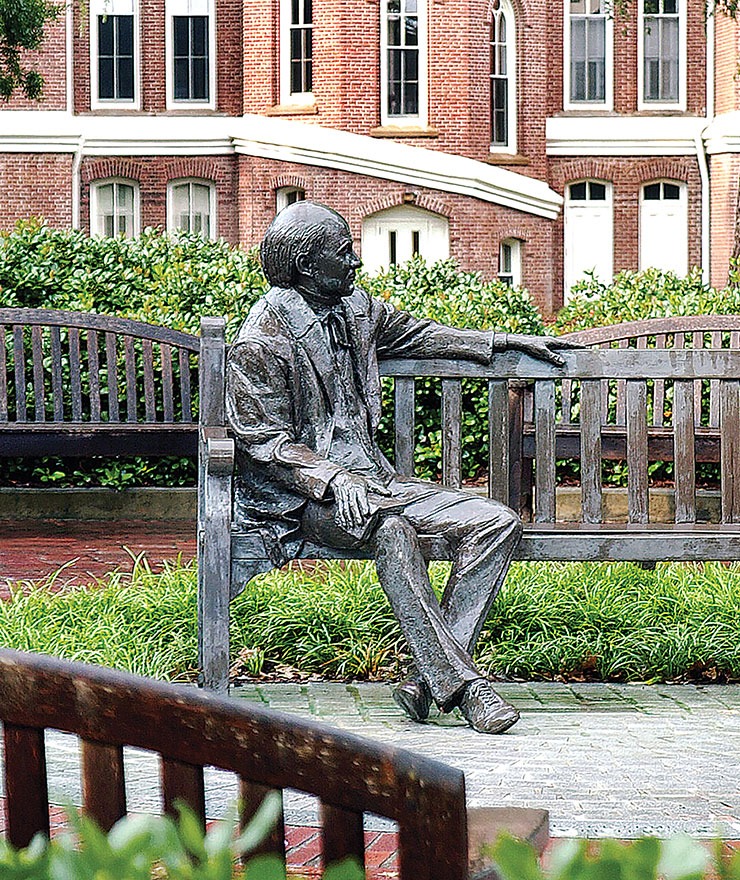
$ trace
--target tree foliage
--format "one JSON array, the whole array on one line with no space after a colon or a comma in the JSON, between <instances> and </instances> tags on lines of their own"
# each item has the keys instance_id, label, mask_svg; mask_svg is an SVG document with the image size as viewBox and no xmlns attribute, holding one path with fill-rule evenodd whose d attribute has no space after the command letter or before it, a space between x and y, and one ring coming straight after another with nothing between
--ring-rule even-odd
<instances>
[{"instance_id":1,"label":"tree foliage","mask_svg":"<svg viewBox=\"0 0 740 880\"><path fill-rule=\"evenodd\" d=\"M58 17L62 9L61 5L51 0L0 0L0 97L7 101L16 90L20 90L28 99L40 99L44 83L43 75L33 67L27 65L24 58L24 51L38 49L42 43L45 25Z\"/></svg>"}]
</instances>

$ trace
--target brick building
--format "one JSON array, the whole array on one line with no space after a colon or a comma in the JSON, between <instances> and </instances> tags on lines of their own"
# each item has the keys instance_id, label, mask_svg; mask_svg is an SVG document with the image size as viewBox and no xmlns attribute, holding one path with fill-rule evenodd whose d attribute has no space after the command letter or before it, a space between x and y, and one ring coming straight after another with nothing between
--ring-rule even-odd
<instances>
[{"instance_id":1,"label":"brick building","mask_svg":"<svg viewBox=\"0 0 740 880\"><path fill-rule=\"evenodd\" d=\"M696 0L632 0L627 15L611 18L602 0L310 0L88 0L50 26L38 63L46 78L44 101L34 105L17 96L0 111L0 228L34 212L56 225L80 227L94 234L135 233L144 226L185 227L248 246L257 242L278 207L303 196L326 202L347 216L366 265L371 269L419 252L430 258L454 255L462 266L526 286L546 313L560 306L572 283L591 269L606 281L616 270L656 266L683 272L698 264L712 283L723 284L735 245L740 171L740 30L729 18L708 16Z\"/></svg>"}]
</instances>

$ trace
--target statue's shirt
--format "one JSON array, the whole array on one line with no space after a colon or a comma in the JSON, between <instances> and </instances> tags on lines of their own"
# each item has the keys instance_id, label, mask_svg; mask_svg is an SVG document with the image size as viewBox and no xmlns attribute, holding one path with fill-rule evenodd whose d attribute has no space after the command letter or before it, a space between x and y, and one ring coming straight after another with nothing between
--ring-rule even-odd
<instances>
[{"instance_id":1,"label":"statue's shirt","mask_svg":"<svg viewBox=\"0 0 740 880\"><path fill-rule=\"evenodd\" d=\"M334 383L334 423L330 445L327 455L329 460L359 475L370 477L388 486L394 476L394 471L378 448L371 434L371 418L362 393L356 354L352 348L342 303L331 307L310 305L322 327L335 370Z\"/></svg>"}]
</instances>

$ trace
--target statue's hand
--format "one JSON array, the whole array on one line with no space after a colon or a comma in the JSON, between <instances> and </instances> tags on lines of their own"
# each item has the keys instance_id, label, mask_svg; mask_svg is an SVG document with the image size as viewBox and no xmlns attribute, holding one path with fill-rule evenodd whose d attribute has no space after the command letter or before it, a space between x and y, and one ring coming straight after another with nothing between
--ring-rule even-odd
<instances>
[{"instance_id":1,"label":"statue's hand","mask_svg":"<svg viewBox=\"0 0 740 880\"><path fill-rule=\"evenodd\" d=\"M341 471L331 480L329 485L333 492L337 506L337 518L340 526L348 530L360 528L366 523L371 511L368 495L371 491L379 494L388 495L390 491L375 481L345 471Z\"/></svg>"},{"instance_id":2,"label":"statue's hand","mask_svg":"<svg viewBox=\"0 0 740 880\"><path fill-rule=\"evenodd\" d=\"M507 334L508 347L521 351L533 357L550 363L556 366L563 366L565 362L563 357L558 352L559 350L572 349L581 349L585 346L567 340L551 337Z\"/></svg>"}]
</instances>

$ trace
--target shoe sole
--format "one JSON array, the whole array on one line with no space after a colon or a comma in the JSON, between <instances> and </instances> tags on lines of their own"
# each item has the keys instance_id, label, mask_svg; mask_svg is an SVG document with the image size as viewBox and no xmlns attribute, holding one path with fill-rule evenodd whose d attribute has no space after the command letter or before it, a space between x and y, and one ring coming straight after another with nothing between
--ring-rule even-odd
<instances>
[{"instance_id":1,"label":"shoe sole","mask_svg":"<svg viewBox=\"0 0 740 880\"><path fill-rule=\"evenodd\" d=\"M495 735L502 734L514 725L520 718L519 713L515 711L513 715L507 717L500 720L498 723L491 727L480 727L476 726L471 723L471 727L478 732Z\"/></svg>"}]
</instances>

